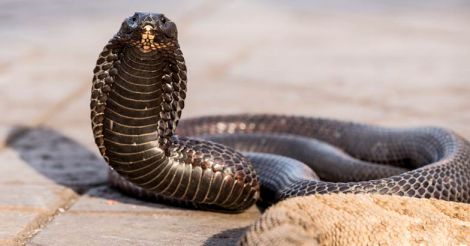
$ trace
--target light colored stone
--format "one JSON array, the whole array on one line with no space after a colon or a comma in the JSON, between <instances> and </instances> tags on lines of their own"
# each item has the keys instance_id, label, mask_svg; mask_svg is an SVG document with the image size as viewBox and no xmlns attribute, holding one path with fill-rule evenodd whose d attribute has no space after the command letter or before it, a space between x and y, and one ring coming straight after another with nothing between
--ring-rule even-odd
<instances>
[{"instance_id":1,"label":"light colored stone","mask_svg":"<svg viewBox=\"0 0 470 246\"><path fill-rule=\"evenodd\" d=\"M22 234L26 228L29 222L31 222L39 214L34 211L8 211L10 210L4 211L0 210L0 218L2 222L0 225L0 245L20 245L21 241L18 237L18 235Z\"/></svg>"},{"instance_id":2,"label":"light colored stone","mask_svg":"<svg viewBox=\"0 0 470 246\"><path fill-rule=\"evenodd\" d=\"M105 213L109 212L128 213L140 213L144 214L146 213L151 214L152 212L165 211L171 212L171 210L176 211L173 213L183 213L187 209L168 206L163 204L147 202L126 196L107 186L99 186L91 189L73 206L71 211L81 213L93 212L94 213L104 212Z\"/></svg>"},{"instance_id":3,"label":"light colored stone","mask_svg":"<svg viewBox=\"0 0 470 246\"><path fill-rule=\"evenodd\" d=\"M105 244L114 245L208 245L234 244L240 238L246 228L260 215L255 206L240 214L229 214L182 209L158 204L148 203L123 196L105 187L100 187L91 190L85 195L66 213L58 217L31 241L31 245L101 245Z\"/></svg>"},{"instance_id":4,"label":"light colored stone","mask_svg":"<svg viewBox=\"0 0 470 246\"><path fill-rule=\"evenodd\" d=\"M431 199L423 199L408 197L371 194L325 194L291 198L283 201L269 208L253 226L248 231L241 241L241 245L360 245L470 245L470 204Z\"/></svg>"},{"instance_id":5,"label":"light colored stone","mask_svg":"<svg viewBox=\"0 0 470 246\"><path fill-rule=\"evenodd\" d=\"M234 244L242 235L246 226L250 225L254 220L244 221L240 221L236 216L224 215L215 216L210 214L195 216L169 214L169 215L155 213L149 216L136 216L124 214L113 216L109 216L106 214L86 214L80 215L69 213L54 220L51 225L31 241L30 245L146 245L202 245L205 243L208 245L225 245ZM179 220L182 223L174 223Z\"/></svg>"},{"instance_id":6,"label":"light colored stone","mask_svg":"<svg viewBox=\"0 0 470 246\"><path fill-rule=\"evenodd\" d=\"M30 185L26 184L22 185L16 184L10 185L0 185L0 194L3 194L0 198L0 211L10 209L14 209L19 208L24 209L43 210L47 210L53 207L62 201L63 195L65 189L57 186L48 186Z\"/></svg>"}]
</instances>

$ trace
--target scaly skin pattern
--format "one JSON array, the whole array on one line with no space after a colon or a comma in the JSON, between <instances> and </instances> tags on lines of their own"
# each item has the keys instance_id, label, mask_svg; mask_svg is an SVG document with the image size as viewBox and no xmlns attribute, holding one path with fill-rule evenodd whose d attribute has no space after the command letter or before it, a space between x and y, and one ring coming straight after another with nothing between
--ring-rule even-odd
<instances>
[{"instance_id":1,"label":"scaly skin pattern","mask_svg":"<svg viewBox=\"0 0 470 246\"><path fill-rule=\"evenodd\" d=\"M264 159L255 156L253 164L259 176L263 190L268 190L270 194L260 194L270 204L289 197L328 193L372 193L407 196L423 198L431 198L470 203L470 146L469 142L451 131L436 127L402 128L395 129L327 119L292 116L266 115L230 115L203 117L182 121L178 129L180 134L185 135L202 136L235 148L242 151L263 152L286 155L301 160L316 171L321 181L317 180L314 176L306 177L302 172L291 172L287 175L278 175L290 167L288 162L270 161L271 156Z\"/></svg>"},{"instance_id":2,"label":"scaly skin pattern","mask_svg":"<svg viewBox=\"0 0 470 246\"><path fill-rule=\"evenodd\" d=\"M468 142L450 131L436 128L394 129L323 119L269 115L241 115L202 117L179 122L186 97L186 67L177 39L176 25L161 14L137 13L123 21L120 31L109 41L99 56L94 72L90 107L93 132L97 146L110 167L110 181L113 186L130 195L184 206L229 211L240 211L252 205L261 195L264 202L273 203L288 197L319 193L340 192L394 194L417 197L429 197L466 202L470 202L470 148ZM234 149L249 152L265 152L241 154Z\"/></svg>"},{"instance_id":3,"label":"scaly skin pattern","mask_svg":"<svg viewBox=\"0 0 470 246\"><path fill-rule=\"evenodd\" d=\"M186 96L186 66L176 38L177 34L175 24L161 14L137 13L124 21L120 30L104 49L98 60L93 81L91 108L92 125L95 139L101 153L112 169L111 174L111 183L125 192L186 205L210 209L242 210L250 206L256 201L259 191L258 179L248 160L240 154L229 148L219 144L174 135Z\"/></svg>"}]
</instances>

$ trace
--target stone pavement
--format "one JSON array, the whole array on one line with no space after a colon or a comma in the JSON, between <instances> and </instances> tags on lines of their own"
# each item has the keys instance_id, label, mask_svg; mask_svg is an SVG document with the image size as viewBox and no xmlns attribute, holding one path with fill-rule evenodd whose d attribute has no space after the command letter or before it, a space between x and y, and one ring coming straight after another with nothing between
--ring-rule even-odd
<instances>
[{"instance_id":1,"label":"stone pavement","mask_svg":"<svg viewBox=\"0 0 470 246\"><path fill-rule=\"evenodd\" d=\"M62 1L56 0L34 1L2 0L0 4L0 113L0 245L226 245L234 244L245 230L260 214L255 206L242 214L229 214L195 211L142 202L121 195L106 187L106 168L93 143L88 110L92 72L96 57L106 42L118 29L123 18L137 11L163 12L178 24L180 41L189 69L189 91L184 117L218 113L261 112L297 114L338 118L394 126L436 125L453 129L470 139L470 45L470 5L464 1L427 1L420 4L407 1L317 1L300 0L226 1L209 0L159 1Z\"/></svg>"}]
</instances>

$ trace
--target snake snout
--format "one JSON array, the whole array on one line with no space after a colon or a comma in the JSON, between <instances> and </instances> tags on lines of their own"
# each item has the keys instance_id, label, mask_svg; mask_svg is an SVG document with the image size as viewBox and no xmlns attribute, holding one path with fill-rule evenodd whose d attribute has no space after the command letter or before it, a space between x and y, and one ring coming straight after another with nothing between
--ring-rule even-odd
<instances>
[{"instance_id":1,"label":"snake snout","mask_svg":"<svg viewBox=\"0 0 470 246\"><path fill-rule=\"evenodd\" d=\"M141 29L144 30L149 27L150 27L154 30L159 29L161 29L162 25L164 25L168 20L163 14L151 13L141 13L140 24Z\"/></svg>"},{"instance_id":2,"label":"snake snout","mask_svg":"<svg viewBox=\"0 0 470 246\"><path fill-rule=\"evenodd\" d=\"M140 26L141 27L141 31L144 32L150 30L155 30L157 25L158 24L153 21L145 21L147 22L142 22Z\"/></svg>"},{"instance_id":3,"label":"snake snout","mask_svg":"<svg viewBox=\"0 0 470 246\"><path fill-rule=\"evenodd\" d=\"M153 43L153 41L156 35L155 31L155 27L150 24L147 24L143 26L142 31L142 38L141 42L145 44L149 44Z\"/></svg>"}]
</instances>

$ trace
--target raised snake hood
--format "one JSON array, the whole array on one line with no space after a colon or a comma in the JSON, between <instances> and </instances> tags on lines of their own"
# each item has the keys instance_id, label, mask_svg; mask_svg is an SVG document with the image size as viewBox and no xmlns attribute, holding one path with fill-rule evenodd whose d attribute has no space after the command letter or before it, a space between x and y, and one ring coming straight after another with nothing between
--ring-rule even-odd
<instances>
[{"instance_id":1,"label":"raised snake hood","mask_svg":"<svg viewBox=\"0 0 470 246\"><path fill-rule=\"evenodd\" d=\"M258 181L251 165L248 160L228 147L219 144L176 136L175 131L186 99L186 68L183 55L178 44L176 25L162 14L144 13L137 13L124 20L119 31L104 48L99 57L94 72L91 105L92 124L95 140L101 153L112 169L111 176L113 185L131 194L149 194L171 200L175 203L181 201L199 207L205 207L213 209L241 210L252 205L259 196L259 188Z\"/></svg>"}]
</instances>

